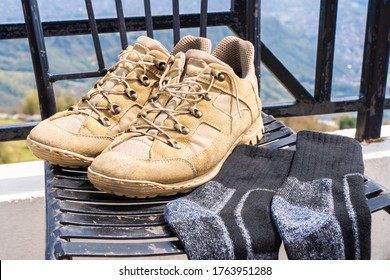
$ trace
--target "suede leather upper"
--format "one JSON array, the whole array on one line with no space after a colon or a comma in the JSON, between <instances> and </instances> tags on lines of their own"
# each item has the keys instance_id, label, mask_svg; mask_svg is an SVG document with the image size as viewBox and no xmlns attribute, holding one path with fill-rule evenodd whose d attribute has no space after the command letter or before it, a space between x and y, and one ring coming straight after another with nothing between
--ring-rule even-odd
<instances>
[{"instance_id":1,"label":"suede leather upper","mask_svg":"<svg viewBox=\"0 0 390 280\"><path fill-rule=\"evenodd\" d=\"M158 99L146 104L142 110L145 113L133 122L131 131L119 137L92 163L90 170L105 177L121 181L130 185L139 181L155 182L157 184L178 184L194 180L218 167L238 143L249 128L257 123L261 115L261 103L258 95L257 80L254 72L253 61L248 65L243 65L241 73L245 73L244 78L237 75L229 65L216 57L201 51L191 50L185 54L181 53L176 54L170 73L170 79L167 86L159 88L160 93L155 95ZM240 48L253 53L253 47L249 42L230 36L223 44L239 44ZM197 117L188 112L190 107L195 105L201 116ZM179 124L187 128L186 133L173 128ZM208 96L200 99L196 92L207 92ZM224 73L224 79L217 79L215 73ZM175 93L168 93L170 88ZM94 182L99 185L98 181Z\"/></svg>"},{"instance_id":2,"label":"suede leather upper","mask_svg":"<svg viewBox=\"0 0 390 280\"><path fill-rule=\"evenodd\" d=\"M93 158L97 156L118 136L124 132L135 118L148 99L152 89L157 86L164 71L160 66L166 62L170 55L162 44L145 36L140 36L134 46L130 46L119 55L119 61L90 91L86 93L80 101L68 111L60 112L38 124L30 133L28 139L29 147L36 156L56 164L61 164L61 158L53 159L49 153L41 153L42 149L54 150L65 158L69 154ZM172 53L176 53L180 50L186 50L193 47L209 52L211 47L208 39L186 36L173 48ZM131 89L136 97L125 94L126 89ZM118 106L118 111L114 111L112 106ZM144 77L148 83L143 83ZM77 161L73 164L77 166Z\"/></svg>"}]
</instances>

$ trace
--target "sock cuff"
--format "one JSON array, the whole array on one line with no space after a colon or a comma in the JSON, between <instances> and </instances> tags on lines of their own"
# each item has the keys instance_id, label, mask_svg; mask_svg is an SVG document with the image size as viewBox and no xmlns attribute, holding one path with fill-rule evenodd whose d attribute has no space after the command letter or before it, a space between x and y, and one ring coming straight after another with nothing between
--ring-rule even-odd
<instances>
[{"instance_id":1,"label":"sock cuff","mask_svg":"<svg viewBox=\"0 0 390 280\"><path fill-rule=\"evenodd\" d=\"M275 157L279 159L291 159L291 158L294 153L294 151L278 149L268 149L250 145L243 144L241 145L240 145L235 148L234 153L240 154L245 156L247 157L254 158L258 157L271 158Z\"/></svg>"},{"instance_id":2,"label":"sock cuff","mask_svg":"<svg viewBox=\"0 0 390 280\"><path fill-rule=\"evenodd\" d=\"M356 146L356 149L360 149L361 151L361 147L358 141L349 137L339 135L320 132L304 130L297 133L297 143L300 142L305 141L305 140L314 142L332 144L345 144L352 145Z\"/></svg>"},{"instance_id":3,"label":"sock cuff","mask_svg":"<svg viewBox=\"0 0 390 280\"><path fill-rule=\"evenodd\" d=\"M255 146L247 145L243 144L236 147L226 161L221 169L221 173L225 173L223 172L226 171L231 174L232 170L240 170L245 172L245 168L257 170L260 174L262 169L272 169L272 166L284 166L287 176L291 162L293 156L295 152L290 150L272 149L268 149Z\"/></svg>"},{"instance_id":4,"label":"sock cuff","mask_svg":"<svg viewBox=\"0 0 390 280\"><path fill-rule=\"evenodd\" d=\"M229 185L242 184L243 178L248 178L244 180L251 181L251 184L241 186L241 190L243 191L256 185L265 180L269 180L275 187L282 183L284 179L288 176L294 151L289 150L269 149L248 145L238 145L225 162L217 176L213 180L225 185Z\"/></svg>"},{"instance_id":5,"label":"sock cuff","mask_svg":"<svg viewBox=\"0 0 390 280\"><path fill-rule=\"evenodd\" d=\"M318 132L308 131L302 131L297 133L297 146L295 155L292 164L290 175L296 177L301 180L313 180L323 178L339 178L346 174L353 173L364 173L364 168L361 144L353 139L348 137Z\"/></svg>"}]
</instances>

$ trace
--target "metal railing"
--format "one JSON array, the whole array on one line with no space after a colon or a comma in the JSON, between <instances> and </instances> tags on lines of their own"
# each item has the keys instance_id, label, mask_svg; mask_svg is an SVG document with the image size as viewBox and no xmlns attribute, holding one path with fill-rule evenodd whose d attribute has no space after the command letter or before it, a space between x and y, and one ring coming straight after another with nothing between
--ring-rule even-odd
<instances>
[{"instance_id":1,"label":"metal railing","mask_svg":"<svg viewBox=\"0 0 390 280\"><path fill-rule=\"evenodd\" d=\"M230 10L219 12L208 12L208 0L202 0L199 13L179 14L179 0L172 0L172 15L152 15L150 0L144 0L145 16L124 17L122 0L112 0L116 8L116 18L95 19L92 0L85 0L88 16L88 20L53 21L41 22L37 0L21 0L26 23L10 24L0 24L0 40L28 38L36 81L42 120L56 113L53 85L56 81L97 77L104 75L107 71L98 34L109 33L119 33L122 50L128 46L127 32L144 31L152 38L155 30L172 29L174 44L179 40L181 28L199 27L199 36L207 36L207 26L228 26L237 36L251 41L255 47L255 64L257 73L260 78L260 63L264 64L295 99L295 103L264 106L264 111L277 117L297 116L346 112L358 112L356 136L359 141L379 138L384 110L390 109L390 99L385 99L385 93L389 59L390 41L390 1L380 0L368 0L368 7L360 90L358 98L339 101L331 101L332 79L338 0L321 0L320 8L316 68L314 93L310 93L291 73L261 40L260 23L261 0L227 0L231 3ZM50 73L44 38L59 36L86 35L92 35L98 68L96 71L59 74ZM37 122L0 126L0 141L5 141L25 139Z\"/></svg>"}]
</instances>

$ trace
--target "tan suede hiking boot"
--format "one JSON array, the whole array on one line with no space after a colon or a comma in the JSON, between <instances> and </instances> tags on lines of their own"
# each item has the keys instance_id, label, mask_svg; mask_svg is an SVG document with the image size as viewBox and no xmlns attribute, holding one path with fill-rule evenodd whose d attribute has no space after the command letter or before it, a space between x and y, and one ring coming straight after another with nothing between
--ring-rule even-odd
<instances>
[{"instance_id":1,"label":"tan suede hiking boot","mask_svg":"<svg viewBox=\"0 0 390 280\"><path fill-rule=\"evenodd\" d=\"M113 194L142 198L163 195L171 195L181 192L187 192L216 176L225 160L236 146L243 143L256 143L262 136L263 125L261 117L261 104L258 94L258 86L254 68L254 49L251 43L235 37L227 37L219 44L214 52L214 56L197 50L190 50L186 54L178 53L167 75L162 77L159 88L152 93L150 100L141 111L127 133L119 137L100 155L96 158L88 170L88 177L97 188Z\"/></svg>"},{"instance_id":2,"label":"tan suede hiking boot","mask_svg":"<svg viewBox=\"0 0 390 280\"><path fill-rule=\"evenodd\" d=\"M170 55L163 45L157 41L141 35L136 42L134 46L130 46L119 55L119 62L110 68L107 74L97 82L93 88L83 96L77 105L73 106L67 111L58 113L43 121L32 130L27 139L28 146L36 157L66 167L74 167L89 166L94 158L102 152L115 138L126 130L149 97L151 90L158 85L161 75L165 72L165 67ZM210 53L211 43L209 39L187 36L180 40L171 53L175 54L180 51L192 49L200 49Z\"/></svg>"}]
</instances>

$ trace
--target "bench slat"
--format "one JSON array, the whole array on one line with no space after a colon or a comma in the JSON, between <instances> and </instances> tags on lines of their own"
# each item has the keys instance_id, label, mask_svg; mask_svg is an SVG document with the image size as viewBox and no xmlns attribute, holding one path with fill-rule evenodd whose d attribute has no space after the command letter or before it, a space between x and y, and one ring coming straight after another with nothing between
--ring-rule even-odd
<instances>
[{"instance_id":1,"label":"bench slat","mask_svg":"<svg viewBox=\"0 0 390 280\"><path fill-rule=\"evenodd\" d=\"M98 239L96 238L102 239L137 239L160 238L167 238L174 237L173 233L168 226L135 227L111 227L89 226L71 226L65 225L60 229L59 234L62 238Z\"/></svg>"},{"instance_id":2,"label":"bench slat","mask_svg":"<svg viewBox=\"0 0 390 280\"><path fill-rule=\"evenodd\" d=\"M145 203L158 201L163 202L167 202L173 199L178 198L178 196L166 197L157 197L153 199L132 199L124 197L108 194L104 192L96 191L89 192L72 190L58 189L56 191L56 198L59 199L69 200L76 201L87 201L97 203L122 203L126 204L133 203Z\"/></svg>"},{"instance_id":3,"label":"bench slat","mask_svg":"<svg viewBox=\"0 0 390 280\"><path fill-rule=\"evenodd\" d=\"M70 257L135 257L158 256L178 254L183 254L184 252L182 245L179 241L166 241L164 242L155 242L133 243L111 243L79 242L64 242L56 245L59 256L63 258Z\"/></svg>"},{"instance_id":4,"label":"bench slat","mask_svg":"<svg viewBox=\"0 0 390 280\"><path fill-rule=\"evenodd\" d=\"M130 215L151 214L155 214L162 213L164 209L165 203L159 202L155 204L137 204L139 205L125 204L121 205L115 204L93 204L81 203L70 201L58 201L58 208L63 212L79 213L90 214L115 215Z\"/></svg>"},{"instance_id":5,"label":"bench slat","mask_svg":"<svg viewBox=\"0 0 390 280\"><path fill-rule=\"evenodd\" d=\"M372 213L376 212L380 210L384 210L387 211L390 215L390 197L389 193L383 193L375 197L368 199L368 205L371 212Z\"/></svg>"},{"instance_id":6,"label":"bench slat","mask_svg":"<svg viewBox=\"0 0 390 280\"><path fill-rule=\"evenodd\" d=\"M63 213L58 216L62 224L80 225L87 226L102 226L111 227L126 226L131 227L152 226L162 225L166 223L162 214L144 215L120 215L112 216L84 214Z\"/></svg>"}]
</instances>

